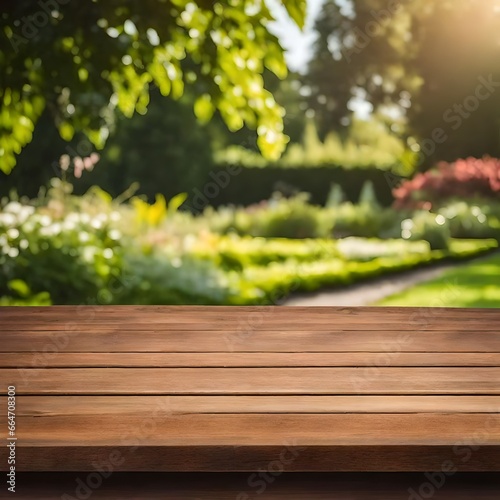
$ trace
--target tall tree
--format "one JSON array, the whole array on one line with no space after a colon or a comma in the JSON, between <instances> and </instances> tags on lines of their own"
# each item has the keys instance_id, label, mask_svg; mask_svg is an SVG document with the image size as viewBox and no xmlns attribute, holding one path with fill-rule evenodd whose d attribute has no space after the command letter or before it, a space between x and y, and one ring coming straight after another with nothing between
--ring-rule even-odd
<instances>
[{"instance_id":1,"label":"tall tree","mask_svg":"<svg viewBox=\"0 0 500 500\"><path fill-rule=\"evenodd\" d=\"M413 40L418 49L408 64L408 70L418 74L422 82L418 90L411 94L411 106L408 111L409 133L414 135L421 149L420 159L423 165L431 165L438 160L454 160L460 157L489 155L500 156L500 2L496 0L485 0L478 2L467 0L432 2L427 8L413 13Z\"/></svg>"},{"instance_id":2,"label":"tall tree","mask_svg":"<svg viewBox=\"0 0 500 500\"><path fill-rule=\"evenodd\" d=\"M63 138L69 141L77 131L83 131L96 146L101 147L107 138L110 109L116 106L126 116L146 112L149 100L149 83L155 83L163 95L181 98L185 84L197 83L202 90L195 104L195 112L201 120L208 120L217 108L229 127L236 130L247 124L258 130L260 148L269 156L279 156L286 142L282 129L283 110L265 88L262 73L267 68L282 77L286 75L286 67L279 41L266 29L272 17L263 0L229 0L223 1L193 0L89 0L70 2L66 0L18 0L3 4L1 13L0 88L1 106L0 168L7 172L15 165L15 156L31 140L34 126L45 109L49 109ZM289 14L300 27L304 22L306 0L287 0L282 2Z\"/></svg>"},{"instance_id":3,"label":"tall tree","mask_svg":"<svg viewBox=\"0 0 500 500\"><path fill-rule=\"evenodd\" d=\"M409 145L419 152L419 163L425 167L440 159L452 160L463 156L500 155L500 88L500 1L444 0L437 2L430 0L327 0L317 23L318 36L313 57L305 81L311 92L310 103L319 119L323 136L329 131L343 129L352 113L352 99L360 95L373 106L374 111L390 111L406 118ZM476 96L478 91L482 98Z\"/></svg>"},{"instance_id":4,"label":"tall tree","mask_svg":"<svg viewBox=\"0 0 500 500\"><path fill-rule=\"evenodd\" d=\"M321 13L316 22L317 38L314 47L314 54L303 81L310 94L309 103L317 117L320 135L324 137L330 131L342 131L348 127L353 112L352 101L357 98L364 98L376 108L387 106L399 105L400 93L416 84L413 75L404 71L405 61L409 58L408 47L404 36L407 31L409 14L401 7L401 3L388 0L326 0Z\"/></svg>"}]
</instances>

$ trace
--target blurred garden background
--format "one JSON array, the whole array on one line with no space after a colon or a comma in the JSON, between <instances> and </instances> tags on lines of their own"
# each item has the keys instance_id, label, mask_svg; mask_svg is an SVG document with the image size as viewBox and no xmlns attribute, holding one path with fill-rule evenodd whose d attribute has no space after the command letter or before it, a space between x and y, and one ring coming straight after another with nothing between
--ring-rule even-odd
<instances>
[{"instance_id":1,"label":"blurred garden background","mask_svg":"<svg viewBox=\"0 0 500 500\"><path fill-rule=\"evenodd\" d=\"M0 44L0 305L99 304L280 304L292 295L345 288L365 281L375 288L381 277L447 263L456 264L435 278L375 302L380 305L500 307L500 98L500 0L227 0L115 0L19 0L2 6Z\"/></svg>"}]
</instances>

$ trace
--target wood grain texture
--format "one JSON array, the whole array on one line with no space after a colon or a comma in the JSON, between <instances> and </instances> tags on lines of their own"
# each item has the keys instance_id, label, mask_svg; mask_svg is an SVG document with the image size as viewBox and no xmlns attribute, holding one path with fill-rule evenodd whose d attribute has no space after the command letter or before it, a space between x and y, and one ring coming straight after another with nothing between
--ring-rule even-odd
<instances>
[{"instance_id":1,"label":"wood grain texture","mask_svg":"<svg viewBox=\"0 0 500 500\"><path fill-rule=\"evenodd\" d=\"M54 306L50 307L32 307L22 315L16 307L3 307L0 311L0 321L5 332L27 329L76 331L83 327L100 328L114 328L118 327L122 330L149 330L153 328L168 330L192 330L201 329L205 331L245 331L249 329L271 330L276 328L330 330L334 328L345 331L369 328L374 331L394 330L405 331L446 331L450 330L463 331L497 331L497 318L494 310L482 309L428 308L393 308L297 307L292 309L273 306L249 307L221 306L106 306L102 307L68 306Z\"/></svg>"},{"instance_id":2,"label":"wood grain texture","mask_svg":"<svg viewBox=\"0 0 500 500\"><path fill-rule=\"evenodd\" d=\"M499 470L500 447L496 446L482 446L475 452L468 446L459 447L457 453L452 446L390 446L378 447L364 445L354 446L314 446L290 448L287 444L262 446L248 445L236 448L224 446L142 446L136 442L131 446L65 446L23 447L18 464L18 472L81 471L94 472L99 464L109 463L111 456L119 458L113 470L136 472L223 472L232 471L249 472L267 470L271 467L288 472L385 472L440 471L444 464L451 464L457 472L491 472ZM5 455L2 449L0 457Z\"/></svg>"},{"instance_id":3,"label":"wood grain texture","mask_svg":"<svg viewBox=\"0 0 500 500\"><path fill-rule=\"evenodd\" d=\"M189 307L150 306L84 307L65 306L42 308L0 308L0 387L17 386L18 471L91 471L114 452L124 458L115 471L266 471L272 463L289 472L325 471L392 472L439 470L446 461L458 471L500 471L500 311L492 310L369 308ZM6 438L7 420L6 412L0 413L0 439ZM0 447L0 471L7 466L7 447ZM371 498L392 498L390 488ZM5 409L7 400L4 392L0 393L0 406ZM222 499L225 491L215 489ZM282 498L291 498L284 489ZM367 495L377 491L367 487Z\"/></svg>"},{"instance_id":4,"label":"wood grain texture","mask_svg":"<svg viewBox=\"0 0 500 500\"><path fill-rule=\"evenodd\" d=\"M216 352L204 353L111 353L80 352L40 353L33 352L0 353L0 368L28 368L39 369L55 367L64 368L78 368L131 367L140 368L185 367L365 367L371 371L376 367L390 366L399 367L500 367L500 353L428 353L424 352L406 353L402 352L388 353L381 352L292 353L235 352L231 353L220 353Z\"/></svg>"},{"instance_id":5,"label":"wood grain texture","mask_svg":"<svg viewBox=\"0 0 500 500\"><path fill-rule=\"evenodd\" d=\"M17 394L110 394L231 394L235 395L246 394L330 394L414 394L478 394L491 395L500 394L500 367L490 368L411 368L377 367L376 371L367 373L357 368L141 368L81 368L36 370L32 377L27 368L24 372L10 369L0 369L0 386L16 385Z\"/></svg>"},{"instance_id":6,"label":"wood grain texture","mask_svg":"<svg viewBox=\"0 0 500 500\"><path fill-rule=\"evenodd\" d=\"M382 448L389 446L453 446L458 444L471 445L476 443L475 433L481 432L480 445L485 447L490 446L500 447L500 414L288 414L284 415L254 414L200 414L170 415L167 408L159 408L150 415L137 416L133 415L123 419L100 416L73 415L24 417L18 415L18 424L22 432L22 446L98 446L111 447L115 445L132 446L139 441L141 447L156 446L177 446L181 447L214 446L236 447L245 446L283 446L287 443L292 443L296 446L371 446Z\"/></svg>"},{"instance_id":7,"label":"wood grain texture","mask_svg":"<svg viewBox=\"0 0 500 500\"><path fill-rule=\"evenodd\" d=\"M265 500L408 500L411 491L430 491L423 486L429 482L429 478L422 474L397 473L389 474L271 474L267 469L260 474L238 473L214 474L203 473L193 474L150 474L116 473L103 481L99 488L92 490L92 499L103 500L252 500L257 499ZM500 489L500 478L494 474L469 474L446 475L442 486L434 489L432 498L436 500L497 500ZM76 473L42 474L31 473L19 475L19 488L15 498L23 500L49 500L60 499L64 494L76 496L77 480L86 482L88 474Z\"/></svg>"},{"instance_id":8,"label":"wood grain texture","mask_svg":"<svg viewBox=\"0 0 500 500\"><path fill-rule=\"evenodd\" d=\"M102 416L107 415L116 417L150 415L161 410L166 414L266 413L266 414L313 413L325 414L332 413L465 413L500 413L500 396L309 396L176 396L114 396L21 396L17 397L21 416ZM0 406L6 404L6 397L0 397Z\"/></svg>"},{"instance_id":9,"label":"wood grain texture","mask_svg":"<svg viewBox=\"0 0 500 500\"><path fill-rule=\"evenodd\" d=\"M280 352L284 353L313 352L373 352L386 353L386 357L396 357L400 352L500 353L500 331L465 331L427 332L373 331L369 326L363 331L315 331L311 329L300 331L284 326L282 330L253 330L245 333L197 330L169 331L118 330L109 332L90 330L70 333L19 331L3 331L0 352L80 352L206 352Z\"/></svg>"}]
</instances>

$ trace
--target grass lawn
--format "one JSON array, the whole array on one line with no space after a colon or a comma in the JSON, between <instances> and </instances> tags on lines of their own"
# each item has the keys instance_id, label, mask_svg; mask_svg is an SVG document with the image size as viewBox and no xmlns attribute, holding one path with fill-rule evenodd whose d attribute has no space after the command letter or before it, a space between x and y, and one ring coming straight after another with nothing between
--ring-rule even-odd
<instances>
[{"instance_id":1,"label":"grass lawn","mask_svg":"<svg viewBox=\"0 0 500 500\"><path fill-rule=\"evenodd\" d=\"M375 305L388 306L444 307L487 307L491 308L500 307L500 256L498 253L493 256L483 258L473 263L448 271L440 278L420 284L405 291L394 295L380 301Z\"/></svg>"}]
</instances>

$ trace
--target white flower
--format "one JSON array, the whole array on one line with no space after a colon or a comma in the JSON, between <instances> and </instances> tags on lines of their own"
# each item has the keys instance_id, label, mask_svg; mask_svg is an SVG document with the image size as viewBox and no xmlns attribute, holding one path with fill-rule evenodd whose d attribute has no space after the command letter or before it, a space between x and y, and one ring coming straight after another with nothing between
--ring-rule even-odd
<instances>
[{"instance_id":1,"label":"white flower","mask_svg":"<svg viewBox=\"0 0 500 500\"><path fill-rule=\"evenodd\" d=\"M93 261L96 251L96 247L90 246L88 246L83 249L83 253L82 255L83 259L89 262Z\"/></svg>"},{"instance_id":2,"label":"white flower","mask_svg":"<svg viewBox=\"0 0 500 500\"><path fill-rule=\"evenodd\" d=\"M52 221L51 219L48 215L44 215L39 218L39 221L41 225L46 227L50 225Z\"/></svg>"},{"instance_id":3,"label":"white flower","mask_svg":"<svg viewBox=\"0 0 500 500\"><path fill-rule=\"evenodd\" d=\"M436 216L435 220L438 225L444 225L446 222L446 218L442 215L440 214Z\"/></svg>"},{"instance_id":4,"label":"white flower","mask_svg":"<svg viewBox=\"0 0 500 500\"><path fill-rule=\"evenodd\" d=\"M35 211L34 207L28 205L24 205L26 206L23 206L18 215L19 222L22 223L26 221L31 215L33 215Z\"/></svg>"},{"instance_id":5,"label":"white flower","mask_svg":"<svg viewBox=\"0 0 500 500\"><path fill-rule=\"evenodd\" d=\"M16 258L19 254L19 250L16 248L12 247L8 252L9 257L14 258Z\"/></svg>"},{"instance_id":6,"label":"white flower","mask_svg":"<svg viewBox=\"0 0 500 500\"><path fill-rule=\"evenodd\" d=\"M66 218L65 217L65 222L70 223L68 224L73 224L73 228L80 220L80 218L79 214L73 212L69 214L68 214Z\"/></svg>"},{"instance_id":7,"label":"white flower","mask_svg":"<svg viewBox=\"0 0 500 500\"><path fill-rule=\"evenodd\" d=\"M20 203L15 201L12 201L5 206L5 211L8 212L15 214L19 214L23 207Z\"/></svg>"},{"instance_id":8,"label":"white flower","mask_svg":"<svg viewBox=\"0 0 500 500\"><path fill-rule=\"evenodd\" d=\"M121 220L121 214L117 211L112 211L110 215L110 220L116 222Z\"/></svg>"},{"instance_id":9,"label":"white flower","mask_svg":"<svg viewBox=\"0 0 500 500\"><path fill-rule=\"evenodd\" d=\"M10 228L7 232L7 236L12 239L16 239L18 238L20 233L19 233L18 229L14 228Z\"/></svg>"},{"instance_id":10,"label":"white flower","mask_svg":"<svg viewBox=\"0 0 500 500\"><path fill-rule=\"evenodd\" d=\"M19 244L19 247L24 250L28 248L29 247L29 243L28 240L24 239L22 239Z\"/></svg>"},{"instance_id":11,"label":"white flower","mask_svg":"<svg viewBox=\"0 0 500 500\"><path fill-rule=\"evenodd\" d=\"M12 226L16 224L16 218L13 214L9 213L2 213L4 214L0 214L0 223L8 227Z\"/></svg>"},{"instance_id":12,"label":"white flower","mask_svg":"<svg viewBox=\"0 0 500 500\"><path fill-rule=\"evenodd\" d=\"M84 243L89 241L90 239L90 237L88 233L81 231L79 234L79 238L80 242Z\"/></svg>"},{"instance_id":13,"label":"white flower","mask_svg":"<svg viewBox=\"0 0 500 500\"><path fill-rule=\"evenodd\" d=\"M63 222L62 227L65 231L72 231L76 228L76 224L73 220L69 220L69 218L68 218Z\"/></svg>"},{"instance_id":14,"label":"white flower","mask_svg":"<svg viewBox=\"0 0 500 500\"><path fill-rule=\"evenodd\" d=\"M112 249L110 248L106 248L103 252L103 254L104 258L109 259L111 259L112 258L114 254Z\"/></svg>"},{"instance_id":15,"label":"white flower","mask_svg":"<svg viewBox=\"0 0 500 500\"><path fill-rule=\"evenodd\" d=\"M410 230L414 227L414 223L412 219L404 219L401 224L401 228L404 230Z\"/></svg>"},{"instance_id":16,"label":"white flower","mask_svg":"<svg viewBox=\"0 0 500 500\"><path fill-rule=\"evenodd\" d=\"M116 229L113 229L109 231L109 237L113 240L119 240L121 237L122 236L120 231Z\"/></svg>"},{"instance_id":17,"label":"white flower","mask_svg":"<svg viewBox=\"0 0 500 500\"><path fill-rule=\"evenodd\" d=\"M97 218L95 218L90 222L91 227L97 230L102 228L102 221Z\"/></svg>"}]
</instances>

